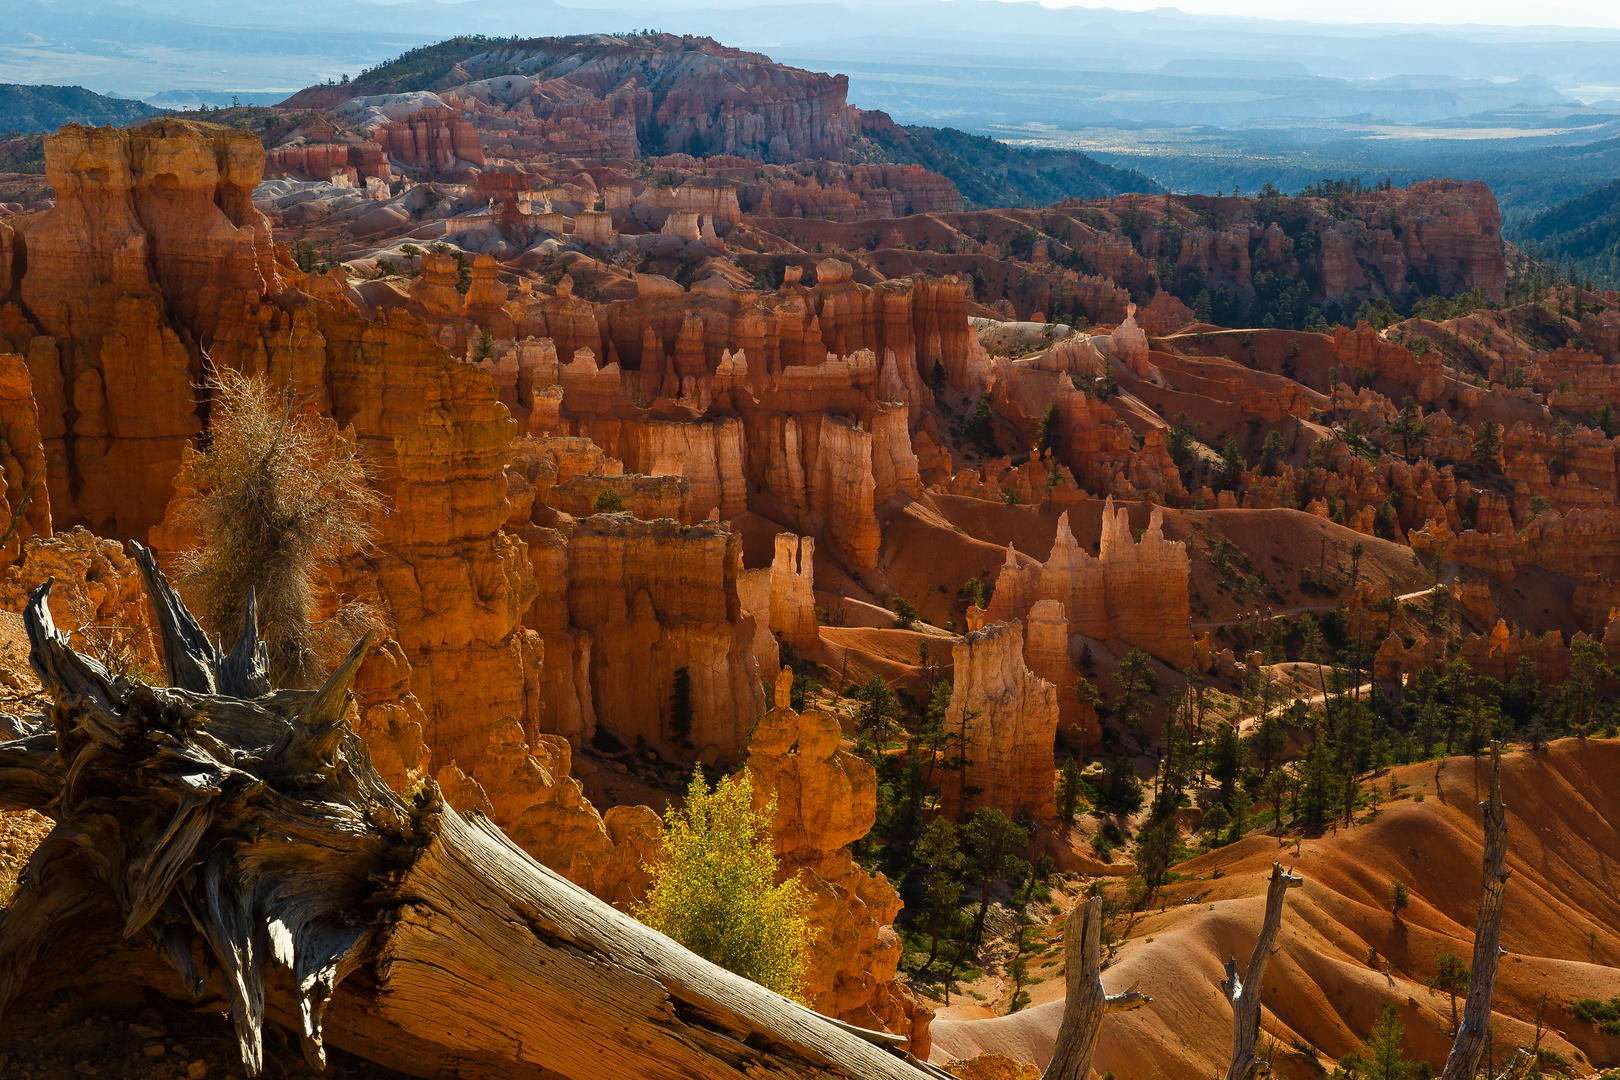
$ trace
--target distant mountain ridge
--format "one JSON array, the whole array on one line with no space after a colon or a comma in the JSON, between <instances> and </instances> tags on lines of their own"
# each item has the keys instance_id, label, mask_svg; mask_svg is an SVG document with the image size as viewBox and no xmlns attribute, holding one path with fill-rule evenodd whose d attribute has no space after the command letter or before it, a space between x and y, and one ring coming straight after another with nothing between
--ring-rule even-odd
<instances>
[{"instance_id":1,"label":"distant mountain ridge","mask_svg":"<svg viewBox=\"0 0 1620 1080\"><path fill-rule=\"evenodd\" d=\"M287 107L326 107L351 97L403 93L445 88L439 84L465 60L519 42L518 37L504 38L481 35L463 35L411 50L362 72L351 82L312 86L300 91L281 104ZM465 81L484 76L467 75Z\"/></svg>"},{"instance_id":2,"label":"distant mountain ridge","mask_svg":"<svg viewBox=\"0 0 1620 1080\"><path fill-rule=\"evenodd\" d=\"M1070 197L1083 200L1108 198L1129 192L1156 194L1165 189L1139 171L1112 167L1077 151L1027 149L955 129L897 125L885 112L862 111L860 132L888 159L904 164L917 164L951 179L971 208L1044 206Z\"/></svg>"},{"instance_id":3,"label":"distant mountain ridge","mask_svg":"<svg viewBox=\"0 0 1620 1080\"><path fill-rule=\"evenodd\" d=\"M534 118L527 134L562 134L579 124L600 134L607 142L588 156L636 156L647 154L737 155L775 162L820 158L843 160L855 130L857 112L847 101L847 79L781 64L760 53L728 47L708 37L649 33L517 39L462 37L411 51L365 72L353 82L312 86L284 101L284 107L330 109L352 99L425 92L437 94L449 105L508 132Z\"/></svg>"},{"instance_id":4,"label":"distant mountain ridge","mask_svg":"<svg viewBox=\"0 0 1620 1080\"><path fill-rule=\"evenodd\" d=\"M27 134L52 131L66 123L78 123L95 126L110 124L120 126L158 114L159 110L140 101L104 96L78 86L59 86L0 83L0 131Z\"/></svg>"}]
</instances>

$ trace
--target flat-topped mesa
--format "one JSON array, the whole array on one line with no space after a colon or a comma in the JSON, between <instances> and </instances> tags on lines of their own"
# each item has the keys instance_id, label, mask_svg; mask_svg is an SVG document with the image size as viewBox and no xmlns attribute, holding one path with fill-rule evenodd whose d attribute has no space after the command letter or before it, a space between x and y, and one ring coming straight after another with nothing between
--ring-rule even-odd
<instances>
[{"instance_id":1,"label":"flat-topped mesa","mask_svg":"<svg viewBox=\"0 0 1620 1080\"><path fill-rule=\"evenodd\" d=\"M288 108L333 109L354 116L368 109L388 108L380 129L389 132L380 142L400 161L442 168L455 161L482 163L477 128L495 154L515 157L538 148L577 157L638 157L644 154L733 155L778 162L843 158L857 127L857 111L847 103L848 79L780 65L764 55L721 46L712 39L655 34L622 38L592 35L492 43L488 52L464 58L434 82L384 65L349 85L308 87L283 104Z\"/></svg>"},{"instance_id":2,"label":"flat-topped mesa","mask_svg":"<svg viewBox=\"0 0 1620 1080\"><path fill-rule=\"evenodd\" d=\"M1139 540L1132 537L1128 509L1115 507L1111 496L1105 503L1097 558L1082 549L1071 531L1066 511L1059 518L1052 551L1045 565L1020 557L1010 549L984 620L991 621L1026 618L1035 602L1054 599L1063 605L1069 632L1104 641L1118 639L1181 669L1193 660L1189 591L1191 567L1184 543L1163 537L1163 509L1155 506Z\"/></svg>"},{"instance_id":3,"label":"flat-topped mesa","mask_svg":"<svg viewBox=\"0 0 1620 1080\"><path fill-rule=\"evenodd\" d=\"M942 780L941 800L950 815L983 807L998 808L1011 816L1026 811L1041 819L1055 816L1054 740L1060 717L1057 687L1033 674L1025 665L1022 623L1015 621L994 623L966 634L953 648L954 684L945 722L947 732L965 734L970 751L970 764L956 776Z\"/></svg>"}]
</instances>

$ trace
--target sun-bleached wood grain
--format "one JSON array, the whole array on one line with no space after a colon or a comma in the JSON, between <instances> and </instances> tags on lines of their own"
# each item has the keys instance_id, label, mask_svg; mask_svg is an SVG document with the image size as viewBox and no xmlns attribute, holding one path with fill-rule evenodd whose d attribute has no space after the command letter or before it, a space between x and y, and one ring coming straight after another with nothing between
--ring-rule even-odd
<instances>
[{"instance_id":1,"label":"sun-bleached wood grain","mask_svg":"<svg viewBox=\"0 0 1620 1080\"><path fill-rule=\"evenodd\" d=\"M1457 1033L1442 1074L1442 1080L1473 1080L1488 1037L1494 991L1501 951L1500 942L1506 887L1510 872L1506 866L1508 830L1500 782L1500 746L1492 746L1490 798L1480 804L1483 821L1483 874L1469 987ZM1512 1066L1503 1076L1511 1076Z\"/></svg>"}]
</instances>

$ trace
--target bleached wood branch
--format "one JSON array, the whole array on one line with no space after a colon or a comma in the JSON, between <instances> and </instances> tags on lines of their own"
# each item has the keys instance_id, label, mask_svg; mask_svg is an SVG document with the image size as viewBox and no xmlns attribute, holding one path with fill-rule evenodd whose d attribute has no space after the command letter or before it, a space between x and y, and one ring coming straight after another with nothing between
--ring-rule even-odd
<instances>
[{"instance_id":1,"label":"bleached wood branch","mask_svg":"<svg viewBox=\"0 0 1620 1080\"><path fill-rule=\"evenodd\" d=\"M1495 983L1502 950L1500 946L1505 890L1510 873L1506 866L1507 826L1500 785L1500 745L1492 744L1490 798L1481 804L1484 835L1483 875L1469 988L1455 1040L1443 1070L1442 1080L1473 1080L1487 1039Z\"/></svg>"},{"instance_id":2,"label":"bleached wood branch","mask_svg":"<svg viewBox=\"0 0 1620 1080\"><path fill-rule=\"evenodd\" d=\"M1303 885L1303 878L1290 871L1284 871L1280 863L1274 862L1268 889L1265 914L1257 942L1242 980L1238 980L1236 958L1230 957L1226 966L1227 977L1223 984L1223 991L1233 1006L1233 1037L1231 1061L1225 1080L1253 1080L1258 1075L1260 1063L1257 1054L1261 1015L1261 993L1265 971L1281 921L1287 890Z\"/></svg>"},{"instance_id":3,"label":"bleached wood branch","mask_svg":"<svg viewBox=\"0 0 1620 1080\"><path fill-rule=\"evenodd\" d=\"M1103 1016L1107 1013L1137 1009L1153 1000L1138 992L1135 986L1120 994L1107 996L1101 981L1101 916L1102 898L1094 896L1071 911L1065 924L1066 991L1064 1013L1053 1054L1042 1080L1088 1080L1099 1037Z\"/></svg>"}]
</instances>

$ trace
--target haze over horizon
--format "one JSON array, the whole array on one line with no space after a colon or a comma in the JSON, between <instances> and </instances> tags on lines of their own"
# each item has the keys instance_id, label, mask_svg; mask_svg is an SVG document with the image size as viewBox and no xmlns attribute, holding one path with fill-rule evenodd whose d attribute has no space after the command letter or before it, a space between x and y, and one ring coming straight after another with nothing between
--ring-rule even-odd
<instances>
[{"instance_id":1,"label":"haze over horizon","mask_svg":"<svg viewBox=\"0 0 1620 1080\"><path fill-rule=\"evenodd\" d=\"M0 570L0 1080L1620 1080L1620 126L1620 29L1585 26L1596 1L1315 5L1259 0L0 0Z\"/></svg>"},{"instance_id":2,"label":"haze over horizon","mask_svg":"<svg viewBox=\"0 0 1620 1080\"><path fill-rule=\"evenodd\" d=\"M1490 28L1509 27L1620 28L1620 8L1606 0L1548 0L1534 3L1527 0L1428 0L1416 5L1395 0L1368 0L1351 8L1317 7L1302 17L1294 0L1179 0L1171 6L1152 0L1118 0L1102 5L1075 0L1037 0L1042 6L1051 8L1102 7L1132 11L1177 10L1190 14L1254 18L1290 23L1335 25L1400 24Z\"/></svg>"}]
</instances>

